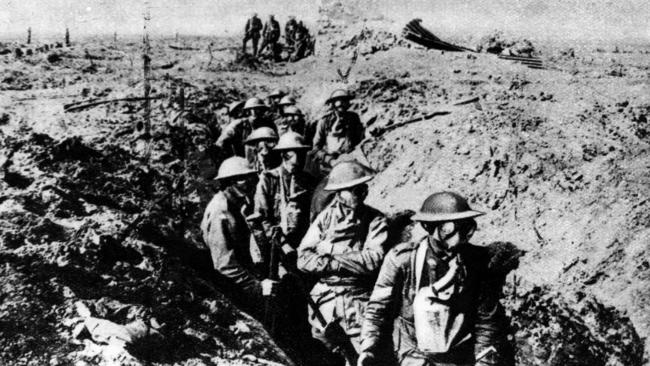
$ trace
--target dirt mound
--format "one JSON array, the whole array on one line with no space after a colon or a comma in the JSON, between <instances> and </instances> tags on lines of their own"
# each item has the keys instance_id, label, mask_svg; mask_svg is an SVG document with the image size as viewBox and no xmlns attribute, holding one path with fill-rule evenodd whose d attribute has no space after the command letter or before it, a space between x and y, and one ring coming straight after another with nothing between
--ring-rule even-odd
<instances>
[{"instance_id":1,"label":"dirt mound","mask_svg":"<svg viewBox=\"0 0 650 366\"><path fill-rule=\"evenodd\" d=\"M613 308L604 306L593 298L581 298L579 308L573 309L565 302L562 295L554 293L547 288L536 287L507 303L512 316L517 342L519 365L565 365L569 366L588 365L641 365L643 361L643 345L630 321Z\"/></svg>"},{"instance_id":2,"label":"dirt mound","mask_svg":"<svg viewBox=\"0 0 650 366\"><path fill-rule=\"evenodd\" d=\"M23 138L9 138L3 143L2 151L12 159L11 168L26 173L34 182L28 187L4 186L0 202L0 256L2 260L3 292L0 329L0 363L25 364L36 362L50 364L87 363L140 365L148 362L186 364L224 364L245 354L277 362L290 363L255 320L241 312L224 297L211 269L210 256L195 244L198 228L186 230L187 222L198 220L204 205L210 194L204 186L198 194L198 183L179 182L180 167L168 169L157 159L146 165L122 146L107 144L91 147L75 136L58 142L49 136L24 130ZM128 341L116 342L118 335L129 333ZM79 307L89 309L86 314Z\"/></svg>"},{"instance_id":3,"label":"dirt mound","mask_svg":"<svg viewBox=\"0 0 650 366\"><path fill-rule=\"evenodd\" d=\"M539 54L531 41L527 39L511 39L507 37L501 32L495 32L485 36L480 39L475 47L476 50L480 52L484 52L496 54L504 54L529 57L536 56Z\"/></svg>"}]
</instances>

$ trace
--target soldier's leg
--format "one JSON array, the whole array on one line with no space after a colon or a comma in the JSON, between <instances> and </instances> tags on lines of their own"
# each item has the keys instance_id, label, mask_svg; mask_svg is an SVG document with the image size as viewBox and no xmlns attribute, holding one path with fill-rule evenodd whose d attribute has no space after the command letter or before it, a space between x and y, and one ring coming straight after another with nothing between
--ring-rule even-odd
<instances>
[{"instance_id":1,"label":"soldier's leg","mask_svg":"<svg viewBox=\"0 0 650 366\"><path fill-rule=\"evenodd\" d=\"M258 48L259 36L253 36L252 43L253 41L253 56L257 56L258 52Z\"/></svg>"}]
</instances>

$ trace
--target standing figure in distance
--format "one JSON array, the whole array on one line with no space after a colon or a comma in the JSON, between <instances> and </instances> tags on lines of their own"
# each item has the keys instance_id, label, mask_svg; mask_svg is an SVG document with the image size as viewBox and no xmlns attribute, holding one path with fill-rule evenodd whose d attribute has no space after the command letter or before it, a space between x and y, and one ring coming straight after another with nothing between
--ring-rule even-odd
<instances>
[{"instance_id":1,"label":"standing figure in distance","mask_svg":"<svg viewBox=\"0 0 650 366\"><path fill-rule=\"evenodd\" d=\"M243 54L246 54L246 45L248 40L252 40L253 50L253 56L257 56L258 50L258 44L260 37L260 32L263 28L261 20L257 17L257 13L254 13L247 21L245 29L245 33L243 41Z\"/></svg>"}]
</instances>

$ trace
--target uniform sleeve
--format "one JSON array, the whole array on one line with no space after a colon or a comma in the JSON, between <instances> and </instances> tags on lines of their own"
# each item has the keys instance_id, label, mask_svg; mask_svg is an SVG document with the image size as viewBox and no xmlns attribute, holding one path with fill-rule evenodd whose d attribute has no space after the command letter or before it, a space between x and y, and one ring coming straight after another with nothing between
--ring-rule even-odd
<instances>
[{"instance_id":1,"label":"uniform sleeve","mask_svg":"<svg viewBox=\"0 0 650 366\"><path fill-rule=\"evenodd\" d=\"M367 275L374 274L380 268L385 252L385 247L388 236L388 225L386 219L382 216L377 216L370 222L368 232L362 249L357 251L351 251L341 254L333 255L334 259L340 263L342 269L356 275Z\"/></svg>"},{"instance_id":2,"label":"uniform sleeve","mask_svg":"<svg viewBox=\"0 0 650 366\"><path fill-rule=\"evenodd\" d=\"M317 122L315 132L313 139L313 148L319 150L325 147L326 142L327 130L327 114Z\"/></svg>"},{"instance_id":3,"label":"uniform sleeve","mask_svg":"<svg viewBox=\"0 0 650 366\"><path fill-rule=\"evenodd\" d=\"M364 313L364 321L362 325L361 336L362 341L361 346L361 351L376 354L377 348L382 338L390 335L390 327L393 323L395 311L398 304L398 300L401 293L405 275L400 262L401 257L407 255L394 249L389 252L380 270L378 277Z\"/></svg>"},{"instance_id":4,"label":"uniform sleeve","mask_svg":"<svg viewBox=\"0 0 650 366\"><path fill-rule=\"evenodd\" d=\"M328 212L322 212L310 226L299 246L298 251L297 265L298 269L306 273L317 275L328 275L338 272L338 262L334 261L331 255L318 252L318 243L320 242L323 232L323 222Z\"/></svg>"},{"instance_id":5,"label":"uniform sleeve","mask_svg":"<svg viewBox=\"0 0 650 366\"><path fill-rule=\"evenodd\" d=\"M262 218L262 222L266 235L270 238L272 234L271 228L275 225L277 225L274 214L275 206L274 197L271 193L271 181L268 176L268 173L262 173L256 189L254 200L255 204L255 211L259 213Z\"/></svg>"},{"instance_id":6,"label":"uniform sleeve","mask_svg":"<svg viewBox=\"0 0 650 366\"><path fill-rule=\"evenodd\" d=\"M232 281L252 299L258 299L262 297L261 283L243 266L237 261L233 248L232 237L228 223L223 213L217 213L210 224L207 230L208 234L207 242L210 250L215 270Z\"/></svg>"}]
</instances>

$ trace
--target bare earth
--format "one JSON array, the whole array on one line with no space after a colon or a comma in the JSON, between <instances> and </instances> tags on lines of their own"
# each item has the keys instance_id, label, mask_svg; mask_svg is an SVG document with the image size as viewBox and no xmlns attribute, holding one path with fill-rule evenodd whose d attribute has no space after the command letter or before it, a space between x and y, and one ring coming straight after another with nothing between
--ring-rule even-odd
<instances>
[{"instance_id":1,"label":"bare earth","mask_svg":"<svg viewBox=\"0 0 650 366\"><path fill-rule=\"evenodd\" d=\"M536 51L548 68L536 71L489 54L443 53L408 44L397 35L368 25L368 29L324 27L317 45L318 55L290 65L235 61L238 39L184 38L182 43L200 50L179 52L168 47L174 40L152 39L153 94L165 96L153 102L154 141L149 159L144 159L146 147L130 133L134 122L142 120L142 103L112 103L66 114L62 105L78 101L143 96L141 45L138 40L91 39L17 59L12 54L0 56L0 114L7 113L0 127L0 164L3 168L0 198L0 365L141 364L170 365L291 363L256 322L225 298L210 270L209 256L200 239L198 226L202 212L215 190L209 178L216 167L201 154L207 143L204 122L217 126L224 120L219 107L247 96L264 95L277 86L287 87L312 119L321 114L323 101L333 89L343 86L356 92L355 107L370 130L442 109L452 113L396 129L362 144L366 157L379 174L371 183L370 204L390 214L417 207L433 191L452 190L468 196L475 207L489 213L480 219L475 244L509 240L527 252L518 270L510 276L503 299L513 317L519 365L647 365L650 329L650 128L650 47L630 44L576 47L573 54L567 49L536 43ZM131 330L129 343L102 340L88 330L90 319L105 319ZM177 94L183 84L186 96L186 112L178 118ZM345 83L336 71L347 69L355 49L360 53ZM184 160L179 130L182 122L190 131ZM477 103L449 108L448 103L479 96ZM122 239L118 233L139 216L132 233ZM61 56L59 61L47 60L52 53ZM214 59L206 51L211 41Z\"/></svg>"}]
</instances>

